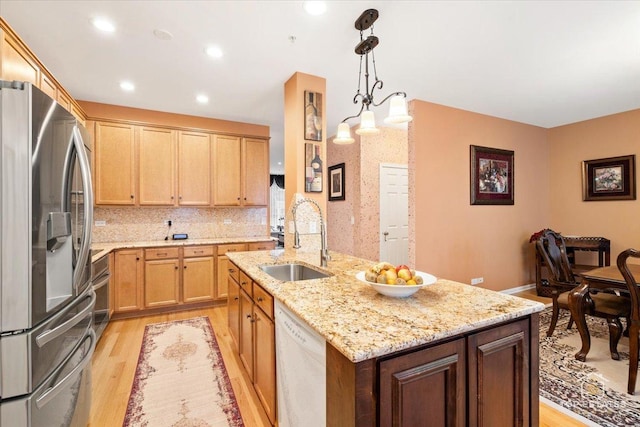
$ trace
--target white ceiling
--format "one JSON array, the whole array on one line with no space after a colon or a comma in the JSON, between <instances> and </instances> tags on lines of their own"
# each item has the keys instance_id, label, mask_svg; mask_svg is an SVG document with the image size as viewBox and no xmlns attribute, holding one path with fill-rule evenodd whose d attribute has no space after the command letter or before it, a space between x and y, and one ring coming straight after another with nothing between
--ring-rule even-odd
<instances>
[{"instance_id":1,"label":"white ceiling","mask_svg":"<svg viewBox=\"0 0 640 427\"><path fill-rule=\"evenodd\" d=\"M332 135L341 119L358 111L352 100L356 90L359 57L352 51L360 38L353 21L367 8L377 8L381 14L374 27L380 43L375 52L379 77L386 83L376 99L393 91L405 91L409 97L549 128L640 107L640 1L329 1L326 14L318 17L307 15L300 1L32 1L1 0L0 13L76 99L268 125L272 136L272 173L283 171L283 103L284 83L296 70L327 78L327 134ZM118 29L111 35L97 33L88 21L95 16L110 17ZM220 61L203 55L208 44L218 44L226 53ZM123 93L118 84L125 78L136 83L135 93ZM154 29L168 30L174 37L169 42L153 36ZM207 93L211 102L204 107L195 102L196 93ZM385 116L387 105L376 110L377 120Z\"/></svg>"}]
</instances>

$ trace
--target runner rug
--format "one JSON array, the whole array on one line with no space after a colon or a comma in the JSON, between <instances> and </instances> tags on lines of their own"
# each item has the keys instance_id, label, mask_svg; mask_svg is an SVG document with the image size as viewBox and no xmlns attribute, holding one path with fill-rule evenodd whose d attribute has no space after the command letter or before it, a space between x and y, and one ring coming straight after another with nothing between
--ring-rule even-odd
<instances>
[{"instance_id":1,"label":"runner rug","mask_svg":"<svg viewBox=\"0 0 640 427\"><path fill-rule=\"evenodd\" d=\"M605 320L587 316L588 327L591 335L591 347L585 362L576 361L574 355L581 347L580 336L575 326L571 330L566 329L569 317L568 312L561 309L561 316L552 337L546 337L551 317L551 307L540 313L540 396L546 398L560 406L598 425L606 427L621 426L640 426L640 379L638 383L636 394L632 396L626 393L629 361L628 338L623 336L618 346L620 360L616 361L610 358L608 328Z\"/></svg>"},{"instance_id":2,"label":"runner rug","mask_svg":"<svg viewBox=\"0 0 640 427\"><path fill-rule=\"evenodd\" d=\"M123 426L127 427L140 426L151 427L160 426L235 427L244 426L222 357L208 317L199 317L190 319L146 325L135 375Z\"/></svg>"}]
</instances>

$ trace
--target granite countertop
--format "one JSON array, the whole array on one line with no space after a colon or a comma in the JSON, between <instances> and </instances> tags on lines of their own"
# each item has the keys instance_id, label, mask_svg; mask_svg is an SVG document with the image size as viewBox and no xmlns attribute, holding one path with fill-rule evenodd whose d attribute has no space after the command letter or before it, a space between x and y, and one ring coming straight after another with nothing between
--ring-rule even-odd
<instances>
[{"instance_id":1,"label":"granite countertop","mask_svg":"<svg viewBox=\"0 0 640 427\"><path fill-rule=\"evenodd\" d=\"M270 241L275 240L270 236L255 236L251 237L233 237L219 238L197 239L175 240L136 241L122 242L114 242L92 243L92 249L96 251L92 257L92 263L114 250L121 249L139 248L148 247L182 246L201 245L214 245L236 243L244 243Z\"/></svg>"},{"instance_id":2,"label":"granite countertop","mask_svg":"<svg viewBox=\"0 0 640 427\"><path fill-rule=\"evenodd\" d=\"M319 254L297 253L293 249L282 250L228 253L228 257L247 274L311 326L333 346L352 362L357 362L461 334L480 328L541 311L545 307L541 303L444 279L438 279L435 284L424 287L408 298L391 298L379 294L369 285L355 278L355 274L367 268L375 262L342 254L331 252L332 259L326 268L319 267ZM327 278L293 282L278 281L262 271L259 265L291 263L297 262L334 275Z\"/></svg>"}]
</instances>

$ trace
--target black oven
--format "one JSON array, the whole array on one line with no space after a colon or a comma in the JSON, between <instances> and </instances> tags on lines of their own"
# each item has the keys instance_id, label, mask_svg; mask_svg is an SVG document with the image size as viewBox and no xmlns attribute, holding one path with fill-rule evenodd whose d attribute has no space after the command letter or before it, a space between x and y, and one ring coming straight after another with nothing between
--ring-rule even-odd
<instances>
[{"instance_id":1,"label":"black oven","mask_svg":"<svg viewBox=\"0 0 640 427\"><path fill-rule=\"evenodd\" d=\"M93 326L98 341L110 318L109 313L109 281L110 277L109 266L109 258L106 254L92 263L92 279L93 289L96 295L96 300L93 319ZM92 255L100 251L92 251Z\"/></svg>"}]
</instances>

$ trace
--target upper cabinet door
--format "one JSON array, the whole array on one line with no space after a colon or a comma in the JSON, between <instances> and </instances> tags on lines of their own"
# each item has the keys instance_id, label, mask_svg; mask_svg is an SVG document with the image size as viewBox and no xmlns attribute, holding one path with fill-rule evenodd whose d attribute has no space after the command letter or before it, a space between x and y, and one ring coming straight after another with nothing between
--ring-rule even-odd
<instances>
[{"instance_id":1,"label":"upper cabinet door","mask_svg":"<svg viewBox=\"0 0 640 427\"><path fill-rule=\"evenodd\" d=\"M237 137L219 135L215 137L213 156L214 167L213 186L213 204L216 206L239 206L242 204L241 189L241 138Z\"/></svg>"},{"instance_id":2,"label":"upper cabinet door","mask_svg":"<svg viewBox=\"0 0 640 427\"><path fill-rule=\"evenodd\" d=\"M246 206L266 206L268 202L268 192L270 176L269 173L269 146L267 140L244 138L243 143L242 168L243 186L243 198L242 203Z\"/></svg>"},{"instance_id":3,"label":"upper cabinet door","mask_svg":"<svg viewBox=\"0 0 640 427\"><path fill-rule=\"evenodd\" d=\"M0 30L1 41L0 51L2 55L0 63L1 67L0 73L2 80L8 80L27 81L38 87L40 86L40 69L37 63L32 57L27 50L22 47L19 42L11 37L4 31Z\"/></svg>"},{"instance_id":4,"label":"upper cabinet door","mask_svg":"<svg viewBox=\"0 0 640 427\"><path fill-rule=\"evenodd\" d=\"M176 164L175 131L168 129L141 127L139 133L139 205L171 206L175 204L175 192Z\"/></svg>"},{"instance_id":5,"label":"upper cabinet door","mask_svg":"<svg viewBox=\"0 0 640 427\"><path fill-rule=\"evenodd\" d=\"M190 132L183 131L179 133L178 149L178 169L179 173L178 186L178 204L182 206L208 206L211 202L211 137L208 133Z\"/></svg>"},{"instance_id":6,"label":"upper cabinet door","mask_svg":"<svg viewBox=\"0 0 640 427\"><path fill-rule=\"evenodd\" d=\"M136 201L134 171L135 173L135 149L134 126L120 123L95 122L95 205L135 205Z\"/></svg>"}]
</instances>

